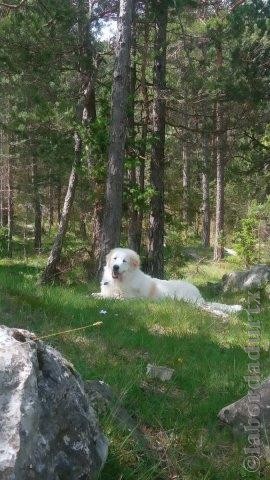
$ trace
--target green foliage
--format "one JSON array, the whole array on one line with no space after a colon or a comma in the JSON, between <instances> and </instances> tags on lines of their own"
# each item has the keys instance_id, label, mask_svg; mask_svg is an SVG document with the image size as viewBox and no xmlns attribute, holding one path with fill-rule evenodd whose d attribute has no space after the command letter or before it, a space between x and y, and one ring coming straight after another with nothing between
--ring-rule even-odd
<instances>
[{"instance_id":1,"label":"green foliage","mask_svg":"<svg viewBox=\"0 0 270 480\"><path fill-rule=\"evenodd\" d=\"M132 183L126 183L125 187L123 195L124 195L124 200L127 204L131 202L135 210L147 212L148 211L151 198L155 195L155 190L150 185L146 187L142 190L138 184Z\"/></svg>"},{"instance_id":2,"label":"green foliage","mask_svg":"<svg viewBox=\"0 0 270 480\"><path fill-rule=\"evenodd\" d=\"M4 258L7 254L7 248L8 236L8 232L7 227L0 226L0 258Z\"/></svg>"},{"instance_id":3,"label":"green foliage","mask_svg":"<svg viewBox=\"0 0 270 480\"><path fill-rule=\"evenodd\" d=\"M196 7L198 4L198 0L168 0L168 5L171 7L175 8L176 12L180 12L184 9L183 8L188 6L189 7L196 8Z\"/></svg>"},{"instance_id":4,"label":"green foliage","mask_svg":"<svg viewBox=\"0 0 270 480\"><path fill-rule=\"evenodd\" d=\"M235 246L236 250L245 263L245 266L249 267L250 265L255 264L259 260L256 246L258 239L258 222L257 217L253 215L249 215L249 217L242 219L241 222L239 231L237 235Z\"/></svg>"},{"instance_id":5,"label":"green foliage","mask_svg":"<svg viewBox=\"0 0 270 480\"><path fill-rule=\"evenodd\" d=\"M179 278L182 276L181 269L184 264L183 246L185 243L185 226L180 220L170 221L166 230L165 241L166 246L165 250L166 264L171 265L168 272L169 276L168 278Z\"/></svg>"},{"instance_id":6,"label":"green foliage","mask_svg":"<svg viewBox=\"0 0 270 480\"><path fill-rule=\"evenodd\" d=\"M90 125L85 126L79 124L78 129L82 140L83 150L83 158L85 166L90 165L91 169L90 173L88 166L85 168L90 174L92 180L98 183L103 183L105 182L107 167L107 158L109 138L108 135L108 125L107 118L101 115Z\"/></svg>"},{"instance_id":7,"label":"green foliage","mask_svg":"<svg viewBox=\"0 0 270 480\"><path fill-rule=\"evenodd\" d=\"M228 78L227 91L231 93L232 98L237 99L244 99L251 100L257 104L268 97L266 86L269 81L269 74L268 63L270 52L269 20L270 16L270 5L268 1L259 0L255 0L251 2L245 2L233 11L229 18L229 27L228 31L230 38L230 50L231 74Z\"/></svg>"},{"instance_id":8,"label":"green foliage","mask_svg":"<svg viewBox=\"0 0 270 480\"><path fill-rule=\"evenodd\" d=\"M236 239L235 246L236 250L247 267L251 265L256 263L261 260L260 255L261 255L260 248L260 235L259 228L263 220L268 219L270 215L270 196L264 204L258 204L255 200L251 205L249 209L246 218L241 219L239 230L237 234Z\"/></svg>"}]
</instances>

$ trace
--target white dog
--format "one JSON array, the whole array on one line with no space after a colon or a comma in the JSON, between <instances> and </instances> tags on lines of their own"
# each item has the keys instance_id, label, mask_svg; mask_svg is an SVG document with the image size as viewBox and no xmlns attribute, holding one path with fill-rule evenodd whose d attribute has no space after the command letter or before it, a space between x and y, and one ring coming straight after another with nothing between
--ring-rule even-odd
<instances>
[{"instance_id":1,"label":"white dog","mask_svg":"<svg viewBox=\"0 0 270 480\"><path fill-rule=\"evenodd\" d=\"M243 308L239 305L227 305L216 303L209 303L205 301L197 288L192 284L186 281L178 280L162 280L151 277L143 273L140 269L140 259L137 253L127 248L115 248L106 256L106 263L101 284L101 292L92 294L94 297L109 298L148 298L153 299L170 298L190 302L219 315L240 311Z\"/></svg>"}]
</instances>

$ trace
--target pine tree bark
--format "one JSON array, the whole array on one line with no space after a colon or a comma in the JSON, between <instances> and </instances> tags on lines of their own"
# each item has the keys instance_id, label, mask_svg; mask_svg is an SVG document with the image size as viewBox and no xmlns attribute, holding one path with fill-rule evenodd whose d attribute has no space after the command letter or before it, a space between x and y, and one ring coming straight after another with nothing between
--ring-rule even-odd
<instances>
[{"instance_id":1,"label":"pine tree bark","mask_svg":"<svg viewBox=\"0 0 270 480\"><path fill-rule=\"evenodd\" d=\"M52 172L50 168L49 175L49 232L51 232L51 229L54 223L54 191L53 187Z\"/></svg>"},{"instance_id":2,"label":"pine tree bark","mask_svg":"<svg viewBox=\"0 0 270 480\"><path fill-rule=\"evenodd\" d=\"M7 170L8 175L7 177L8 181L8 185L7 212L7 227L8 231L7 240L7 255L11 258L13 254L13 240L14 218L14 206L13 201L14 203L13 195L14 197L13 184L13 167L12 160L8 154L7 166L8 168Z\"/></svg>"},{"instance_id":3,"label":"pine tree bark","mask_svg":"<svg viewBox=\"0 0 270 480\"><path fill-rule=\"evenodd\" d=\"M140 75L140 86L142 98L141 125L141 138L139 152L139 157L140 163L136 179L141 193L144 193L145 187L145 161L147 146L147 141L149 122L150 115L149 108L149 103L148 88L146 78L146 72L148 59L149 43L149 35L150 25L146 20L144 30L144 35L142 55ZM129 243L129 247L139 253L141 252L142 234L142 226L144 214L144 209L142 205L134 214L134 216L130 222ZM146 9L145 16L147 18L148 11Z\"/></svg>"},{"instance_id":4,"label":"pine tree bark","mask_svg":"<svg viewBox=\"0 0 270 480\"><path fill-rule=\"evenodd\" d=\"M4 168L1 161L0 172L0 224L2 228L3 226L3 221L4 201ZM2 130L0 128L0 159L2 160L3 155L3 151L4 145L3 147L4 139L4 135Z\"/></svg>"},{"instance_id":5,"label":"pine tree bark","mask_svg":"<svg viewBox=\"0 0 270 480\"><path fill-rule=\"evenodd\" d=\"M86 224L86 215L84 212L84 211L81 211L79 215L79 223L80 235L83 241L87 241L88 239ZM81 209L83 210L83 208Z\"/></svg>"},{"instance_id":6,"label":"pine tree bark","mask_svg":"<svg viewBox=\"0 0 270 480\"><path fill-rule=\"evenodd\" d=\"M2 168L1 166L0 179L0 224L2 228L3 226L3 172Z\"/></svg>"},{"instance_id":7,"label":"pine tree bark","mask_svg":"<svg viewBox=\"0 0 270 480\"><path fill-rule=\"evenodd\" d=\"M224 258L224 184L225 162L225 157L223 137L224 134L220 132L223 128L223 115L222 108L220 102L217 102L216 109L216 127L218 132L216 139L217 145L216 152L217 150L216 165L216 216L215 235L214 258L215 261L218 261Z\"/></svg>"},{"instance_id":8,"label":"pine tree bark","mask_svg":"<svg viewBox=\"0 0 270 480\"><path fill-rule=\"evenodd\" d=\"M60 174L60 172L58 177L57 184L57 193L56 191L57 197L57 220L59 226L61 219L61 214L62 196L62 182Z\"/></svg>"},{"instance_id":9,"label":"pine tree bark","mask_svg":"<svg viewBox=\"0 0 270 480\"><path fill-rule=\"evenodd\" d=\"M225 189L224 185L225 177L225 164L226 158L225 147L224 120L223 107L219 99L216 103L216 179L216 220L214 254L214 261L218 261L224 259L224 193ZM218 45L216 49L217 55L217 67L220 71L223 63L222 45Z\"/></svg>"},{"instance_id":10,"label":"pine tree bark","mask_svg":"<svg viewBox=\"0 0 270 480\"><path fill-rule=\"evenodd\" d=\"M155 191L151 201L148 262L148 267L150 274L156 277L162 278L164 274L164 174L165 170L164 161L165 133L165 103L164 94L166 74L166 43L167 23L168 9L167 0L157 0L155 3L155 29L154 52L153 88L154 92L153 109L152 115L153 117L153 139L150 170L150 174L151 184Z\"/></svg>"},{"instance_id":11,"label":"pine tree bark","mask_svg":"<svg viewBox=\"0 0 270 480\"><path fill-rule=\"evenodd\" d=\"M123 172L124 156L126 135L127 113L128 89L130 55L131 39L131 25L133 0L120 0L118 24L118 34L112 92L112 103L109 152L108 159L108 173L107 177L104 216L102 242L102 247L100 263L100 273L105 259L106 252L120 244L120 240L122 212Z\"/></svg>"},{"instance_id":12,"label":"pine tree bark","mask_svg":"<svg viewBox=\"0 0 270 480\"><path fill-rule=\"evenodd\" d=\"M129 95L128 110L128 151L130 151L130 156L134 158L135 144L135 93L137 76L136 55L136 33L135 10L135 2L133 3L132 22L132 47L131 45L132 58L130 70ZM139 253L140 247L139 217L139 212L132 199L129 208L128 235L128 244L131 249ZM137 178L137 166L133 165L129 172L129 180L131 187L136 187L138 183Z\"/></svg>"},{"instance_id":13,"label":"pine tree bark","mask_svg":"<svg viewBox=\"0 0 270 480\"><path fill-rule=\"evenodd\" d=\"M58 268L60 261L63 244L67 229L71 211L74 199L76 187L78 179L78 169L80 164L81 158L81 140L78 134L75 132L74 139L75 144L74 147L74 161L69 180L68 188L66 194L63 208L59 226L59 230L57 234L45 269L42 275L41 282L45 284L54 282L58 275Z\"/></svg>"},{"instance_id":14,"label":"pine tree bark","mask_svg":"<svg viewBox=\"0 0 270 480\"><path fill-rule=\"evenodd\" d=\"M209 135L207 132L203 132L202 137L202 171L201 175L202 193L202 212L203 216L202 221L202 243L204 247L210 247L210 224L211 220L210 215L210 203L209 180L210 169L209 160L210 156L209 141Z\"/></svg>"},{"instance_id":15,"label":"pine tree bark","mask_svg":"<svg viewBox=\"0 0 270 480\"><path fill-rule=\"evenodd\" d=\"M182 186L183 190L182 201L183 202L182 207L182 219L185 225L187 226L190 222L190 214L189 210L190 198L190 166L188 150L186 143L184 139L182 146Z\"/></svg>"},{"instance_id":16,"label":"pine tree bark","mask_svg":"<svg viewBox=\"0 0 270 480\"><path fill-rule=\"evenodd\" d=\"M93 212L91 224L92 235L91 252L91 256L93 260L93 268L91 274L95 274L98 273L100 253L102 238L102 225L104 209L104 188L103 183L96 179L93 173L97 163L97 159L91 150L91 144L88 144L88 154L87 163L89 174L89 184L91 189L94 193ZM85 40L84 47L88 60L88 68L84 90L84 95L83 124L88 125L90 129L92 124L96 121L97 117L96 102L96 86L97 60L95 56L95 46L91 31L91 16L92 2L89 2L88 18L82 36Z\"/></svg>"},{"instance_id":17,"label":"pine tree bark","mask_svg":"<svg viewBox=\"0 0 270 480\"><path fill-rule=\"evenodd\" d=\"M42 212L39 189L38 180L37 161L35 157L32 160L32 180L33 198L34 220L34 247L37 252L40 252L42 244Z\"/></svg>"},{"instance_id":18,"label":"pine tree bark","mask_svg":"<svg viewBox=\"0 0 270 480\"><path fill-rule=\"evenodd\" d=\"M79 34L80 42L85 58L87 58L87 64L83 69L82 80L83 90L83 96L82 101L83 105L82 124L90 129L92 125L97 119L96 100L96 77L98 65L98 58L95 54L95 44L91 29L92 13L93 2L90 1L86 4L84 0L79 0L79 9L80 15L79 22ZM90 274L98 274L100 253L102 240L102 227L104 208L104 185L93 173L97 164L96 154L91 151L91 143L88 143L88 152L87 163L89 174L89 186L94 193L93 212L91 224L92 235L91 250L90 256L92 261L92 266ZM85 240L87 240L87 234L85 221L81 223L81 233ZM88 10L86 16L86 9Z\"/></svg>"},{"instance_id":19,"label":"pine tree bark","mask_svg":"<svg viewBox=\"0 0 270 480\"><path fill-rule=\"evenodd\" d=\"M94 187L95 195L93 215L92 226L92 254L95 261L95 273L98 273L99 265L99 259L101 254L102 232L102 226L104 211L104 190L103 185L96 183Z\"/></svg>"},{"instance_id":20,"label":"pine tree bark","mask_svg":"<svg viewBox=\"0 0 270 480\"><path fill-rule=\"evenodd\" d=\"M1 134L0 138L1 148L0 152L2 157L3 157L3 161L1 169L1 226L7 227L8 223L8 209L7 200L8 194L7 196L8 186L8 175L7 173L8 169L7 160L9 153L9 147L8 138L6 134L1 129Z\"/></svg>"}]
</instances>

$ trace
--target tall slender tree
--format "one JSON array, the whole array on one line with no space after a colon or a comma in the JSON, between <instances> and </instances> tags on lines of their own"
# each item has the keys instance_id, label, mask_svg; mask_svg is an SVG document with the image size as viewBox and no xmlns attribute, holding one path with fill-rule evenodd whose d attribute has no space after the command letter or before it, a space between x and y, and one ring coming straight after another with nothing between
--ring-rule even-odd
<instances>
[{"instance_id":1,"label":"tall slender tree","mask_svg":"<svg viewBox=\"0 0 270 480\"><path fill-rule=\"evenodd\" d=\"M190 161L188 149L187 144L187 140L183 140L181 148L182 152L182 185L183 189L182 202L183 202L182 207L182 217L183 221L186 225L190 223L189 211L190 197Z\"/></svg>"},{"instance_id":2,"label":"tall slender tree","mask_svg":"<svg viewBox=\"0 0 270 480\"><path fill-rule=\"evenodd\" d=\"M202 136L202 171L201 175L202 193L202 212L203 216L202 221L202 242L203 246L208 247L210 246L210 220L211 222L210 213L210 194L209 187L210 165L210 144L209 133L203 129Z\"/></svg>"},{"instance_id":3,"label":"tall slender tree","mask_svg":"<svg viewBox=\"0 0 270 480\"><path fill-rule=\"evenodd\" d=\"M32 180L33 198L34 220L34 247L37 252L40 252L41 248L42 240L42 211L40 197L40 192L38 178L37 160L35 155L32 160Z\"/></svg>"},{"instance_id":4,"label":"tall slender tree","mask_svg":"<svg viewBox=\"0 0 270 480\"><path fill-rule=\"evenodd\" d=\"M167 30L168 4L167 0L158 0L153 4L154 14L154 24L155 28L154 49L153 86L154 93L152 117L153 125L152 153L151 157L150 174L151 183L155 191L151 201L150 225L149 236L149 253L148 264L149 272L154 276L162 278L164 274L164 182L165 162L164 158L165 138L165 92L166 70L166 46Z\"/></svg>"},{"instance_id":5,"label":"tall slender tree","mask_svg":"<svg viewBox=\"0 0 270 480\"><path fill-rule=\"evenodd\" d=\"M149 46L149 37L151 28L151 24L149 18L149 7L147 4L144 11L142 38L142 45L135 50L138 57L137 64L134 60L131 69L131 82L133 94L132 99L133 113L131 125L134 133L135 128L136 90L140 92L141 98L141 108L139 113L140 117L140 129L139 146L136 147L136 153L138 153L137 164L132 170L131 180L133 185L139 193L141 201L137 201L137 206L131 205L131 216L129 220L128 243L130 248L140 253L142 240L142 224L144 215L145 205L143 199L145 192L145 172L148 134L150 114L149 107L149 100L147 78L146 79L148 62ZM133 32L139 37L138 28L136 32L133 25ZM137 87L135 80L138 75Z\"/></svg>"},{"instance_id":6,"label":"tall slender tree","mask_svg":"<svg viewBox=\"0 0 270 480\"><path fill-rule=\"evenodd\" d=\"M214 256L214 260L218 261L224 258L224 215L225 211L224 198L224 194L225 188L224 184L225 178L225 137L224 130L225 126L224 121L224 108L219 98L216 103L216 216L215 235ZM216 46L217 60L217 69L220 73L223 63L223 55L221 42Z\"/></svg>"},{"instance_id":7,"label":"tall slender tree","mask_svg":"<svg viewBox=\"0 0 270 480\"><path fill-rule=\"evenodd\" d=\"M14 225L14 191L13 168L13 162L14 158L8 153L7 164L7 172L8 190L7 195L8 193L7 204L7 221L8 235L7 252L9 257L12 257L13 253L13 237L14 231L13 233Z\"/></svg>"},{"instance_id":8,"label":"tall slender tree","mask_svg":"<svg viewBox=\"0 0 270 480\"><path fill-rule=\"evenodd\" d=\"M41 281L44 284L53 282L57 278L63 243L67 231L71 210L73 205L76 188L78 180L78 171L81 161L81 137L75 132L74 139L74 161L69 179L69 183L66 194L58 231L45 268L42 274Z\"/></svg>"},{"instance_id":9,"label":"tall slender tree","mask_svg":"<svg viewBox=\"0 0 270 480\"><path fill-rule=\"evenodd\" d=\"M124 164L124 158L127 124L127 109L128 95L129 73L131 41L131 28L132 20L133 0L120 0L119 6L118 27L118 31L116 43L116 52L112 91L112 99L110 137L108 160L108 172L106 186L106 195L104 217L103 230L102 249L100 263L100 270L101 270L106 253L112 248L120 244L120 240L122 213L122 203Z\"/></svg>"},{"instance_id":10,"label":"tall slender tree","mask_svg":"<svg viewBox=\"0 0 270 480\"><path fill-rule=\"evenodd\" d=\"M78 73L77 84L79 88L80 97L77 107L77 121L86 127L95 120L96 116L94 83L93 76L93 63L92 48L90 34L91 1L86 8L84 0L77 0L77 22L78 30L77 34L78 46L78 61L76 66ZM77 187L79 170L81 164L82 150L82 141L79 124L74 134L74 158L66 194L60 220L58 232L56 236L44 271L41 279L42 283L50 283L57 277L58 271L64 239L67 231L72 207L74 202L76 187Z\"/></svg>"}]
</instances>

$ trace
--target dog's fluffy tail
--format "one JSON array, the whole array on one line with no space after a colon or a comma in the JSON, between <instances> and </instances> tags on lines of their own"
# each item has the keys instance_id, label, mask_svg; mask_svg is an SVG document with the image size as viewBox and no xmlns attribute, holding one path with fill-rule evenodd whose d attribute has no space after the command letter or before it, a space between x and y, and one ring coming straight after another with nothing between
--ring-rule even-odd
<instances>
[{"instance_id":1,"label":"dog's fluffy tail","mask_svg":"<svg viewBox=\"0 0 270 480\"><path fill-rule=\"evenodd\" d=\"M227 314L236 313L242 310L242 306L240 305L229 305L213 302L205 302L204 305L205 309L217 315L222 316L227 316Z\"/></svg>"}]
</instances>

